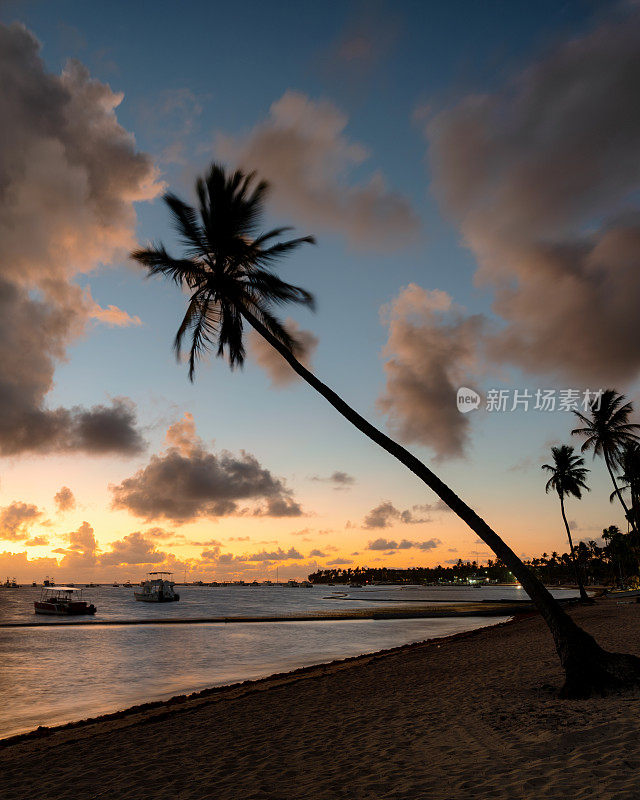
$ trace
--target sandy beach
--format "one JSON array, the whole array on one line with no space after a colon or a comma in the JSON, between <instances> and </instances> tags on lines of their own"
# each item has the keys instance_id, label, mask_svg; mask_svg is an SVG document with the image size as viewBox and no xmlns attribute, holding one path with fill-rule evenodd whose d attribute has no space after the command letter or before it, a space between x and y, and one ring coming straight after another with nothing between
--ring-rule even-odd
<instances>
[{"instance_id":1,"label":"sandy beach","mask_svg":"<svg viewBox=\"0 0 640 800\"><path fill-rule=\"evenodd\" d=\"M563 702L553 694L563 680L547 629L537 616L517 621L446 639L312 668L130 710L125 713L0 743L0 790L4 798L165 798L245 798L253 800L312 797L325 799L374 798L414 799L489 798L524 800L532 798L622 800L639 798L637 770L640 765L639 695ZM592 608L572 608L571 613L606 647L640 654L640 605L602 600Z\"/></svg>"}]
</instances>

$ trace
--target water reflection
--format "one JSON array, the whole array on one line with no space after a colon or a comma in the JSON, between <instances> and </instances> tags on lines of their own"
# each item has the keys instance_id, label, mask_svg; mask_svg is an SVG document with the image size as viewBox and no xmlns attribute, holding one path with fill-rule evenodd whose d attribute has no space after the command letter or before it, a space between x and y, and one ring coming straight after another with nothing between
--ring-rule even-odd
<instances>
[{"instance_id":1,"label":"water reflection","mask_svg":"<svg viewBox=\"0 0 640 800\"><path fill-rule=\"evenodd\" d=\"M501 621L497 619L466 618L460 619L261 623L242 625L209 624L182 626L159 625L111 627L106 626L21 628L0 630L0 656L3 666L3 680L0 689L0 728L3 737L33 729L39 725L51 725L119 709L139 703L236 681L267 676L274 673L449 634Z\"/></svg>"}]
</instances>

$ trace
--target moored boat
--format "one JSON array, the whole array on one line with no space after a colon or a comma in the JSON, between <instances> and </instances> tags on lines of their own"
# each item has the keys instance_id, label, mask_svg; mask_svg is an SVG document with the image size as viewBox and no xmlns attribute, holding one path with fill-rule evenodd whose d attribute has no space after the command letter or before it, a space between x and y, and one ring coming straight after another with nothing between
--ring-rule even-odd
<instances>
[{"instance_id":1,"label":"moored boat","mask_svg":"<svg viewBox=\"0 0 640 800\"><path fill-rule=\"evenodd\" d=\"M40 600L34 602L35 613L54 615L82 615L95 614L97 609L92 603L87 603L82 596L82 589L68 586L62 586L58 587L44 587L41 594Z\"/></svg>"},{"instance_id":2,"label":"moored boat","mask_svg":"<svg viewBox=\"0 0 640 800\"><path fill-rule=\"evenodd\" d=\"M171 579L173 573L167 572L150 572L148 576L147 580L141 582L141 588L134 591L134 596L137 601L150 602L169 602L180 600L179 594L174 591L175 582Z\"/></svg>"}]
</instances>

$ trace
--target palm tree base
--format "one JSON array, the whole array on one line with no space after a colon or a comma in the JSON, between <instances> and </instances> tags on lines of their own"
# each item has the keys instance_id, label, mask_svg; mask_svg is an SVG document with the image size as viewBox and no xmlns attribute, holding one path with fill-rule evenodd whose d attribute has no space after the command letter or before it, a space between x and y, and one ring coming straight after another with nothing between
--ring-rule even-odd
<instances>
[{"instance_id":1,"label":"palm tree base","mask_svg":"<svg viewBox=\"0 0 640 800\"><path fill-rule=\"evenodd\" d=\"M560 692L560 697L570 699L581 699L597 696L605 696L635 689L640 689L640 658L626 654L609 652L602 649L592 640L594 644L580 655L580 648L570 657L564 665L566 678L565 683Z\"/></svg>"}]
</instances>

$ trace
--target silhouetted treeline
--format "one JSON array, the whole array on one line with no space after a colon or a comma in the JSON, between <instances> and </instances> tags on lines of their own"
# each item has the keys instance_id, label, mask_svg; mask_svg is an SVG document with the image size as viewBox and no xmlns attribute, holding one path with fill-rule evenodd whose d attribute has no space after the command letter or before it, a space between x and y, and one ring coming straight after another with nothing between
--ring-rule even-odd
<instances>
[{"instance_id":1,"label":"silhouetted treeline","mask_svg":"<svg viewBox=\"0 0 640 800\"><path fill-rule=\"evenodd\" d=\"M456 564L444 566L401 568L378 567L374 568L360 567L341 569L322 569L307 576L311 582L321 584L371 584L376 583L423 584L485 582L496 583L516 583L515 578L499 560L489 560L485 563L459 560ZM615 526L611 526L603 531L604 546L599 546L595 540L579 543L575 549L578 567L586 585L640 586L639 571L640 541L635 533L624 534ZM546 585L575 584L575 572L569 552L561 554L554 551L550 555L546 553L525 562Z\"/></svg>"}]
</instances>

